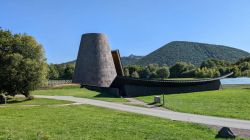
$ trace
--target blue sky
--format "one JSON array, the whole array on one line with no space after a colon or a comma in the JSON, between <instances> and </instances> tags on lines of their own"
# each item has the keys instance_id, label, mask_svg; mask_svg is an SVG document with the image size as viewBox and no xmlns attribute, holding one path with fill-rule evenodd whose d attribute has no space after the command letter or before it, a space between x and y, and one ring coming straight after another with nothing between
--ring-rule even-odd
<instances>
[{"instance_id":1,"label":"blue sky","mask_svg":"<svg viewBox=\"0 0 250 140\"><path fill-rule=\"evenodd\" d=\"M190 41L226 45L241 49L250 52L250 0L157 0L0 0L1 7L0 18L0 26L4 29L8 29L15 33L26 33L35 37L44 47L46 52L46 56L49 63L60 63L76 59L76 57L80 42L81 34L92 32L99 32L107 35L112 49L119 49L122 56L126 56L132 54L141 55L145 55L171 41Z\"/></svg>"}]
</instances>

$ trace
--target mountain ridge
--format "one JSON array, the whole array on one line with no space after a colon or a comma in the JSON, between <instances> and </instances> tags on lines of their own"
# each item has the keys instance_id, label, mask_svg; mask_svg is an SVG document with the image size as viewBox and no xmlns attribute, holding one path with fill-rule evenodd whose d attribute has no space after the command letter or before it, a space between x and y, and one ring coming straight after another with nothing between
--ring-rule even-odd
<instances>
[{"instance_id":1,"label":"mountain ridge","mask_svg":"<svg viewBox=\"0 0 250 140\"><path fill-rule=\"evenodd\" d=\"M232 63L233 63L237 61L242 58L250 57L250 53L243 50L223 45L218 45L205 43L186 41L173 41L166 44L145 56L139 56L132 54L128 56L125 56L121 57L122 64L125 66L130 65L142 65L155 64L172 66L173 65L177 62L184 62L191 63L197 66L198 66L204 61L208 59L216 59L228 61ZM70 61L62 64L75 63L75 59L74 61Z\"/></svg>"}]
</instances>

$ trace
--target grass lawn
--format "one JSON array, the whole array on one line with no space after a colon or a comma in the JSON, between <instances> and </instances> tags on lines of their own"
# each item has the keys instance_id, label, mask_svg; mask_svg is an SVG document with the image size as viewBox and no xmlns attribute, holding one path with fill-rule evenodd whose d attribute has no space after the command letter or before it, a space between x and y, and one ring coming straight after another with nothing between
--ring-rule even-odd
<instances>
[{"instance_id":1,"label":"grass lawn","mask_svg":"<svg viewBox=\"0 0 250 140\"><path fill-rule=\"evenodd\" d=\"M117 96L112 95L108 93L102 93L94 91L89 90L84 88L80 88L80 86L76 85L72 85L70 86L66 86L54 88L47 89L41 90L36 90L32 92L32 95L47 95L70 96L80 97L87 98L95 99L100 100L115 102L126 102L127 100Z\"/></svg>"},{"instance_id":2,"label":"grass lawn","mask_svg":"<svg viewBox=\"0 0 250 140\"><path fill-rule=\"evenodd\" d=\"M226 85L228 86L223 86L223 89L218 91L213 91L199 92L180 94L165 95L166 102L165 107L169 109L181 112L185 112L205 115L216 116L244 119L250 120L250 85ZM141 100L150 103L153 101L153 96L143 96L137 98Z\"/></svg>"},{"instance_id":3,"label":"grass lawn","mask_svg":"<svg viewBox=\"0 0 250 140\"><path fill-rule=\"evenodd\" d=\"M204 140L214 139L216 132L215 130L199 125L167 120L153 117L118 111L86 105L80 105L78 106L50 107L46 106L32 107L27 108L21 107L1 108L0 113L0 139L27 140L32 140L36 139L43 140L47 139L60 140L98 139L109 140L136 140L145 139L164 140L162 139L171 140L181 140L206 139Z\"/></svg>"},{"instance_id":4,"label":"grass lawn","mask_svg":"<svg viewBox=\"0 0 250 140\"><path fill-rule=\"evenodd\" d=\"M18 98L14 98L7 101L7 104L1 104L0 107L3 106L11 106L26 105L49 105L64 104L69 104L74 102L66 101L59 100L47 99L42 99L36 98L32 100L27 100L26 98L22 97L16 97Z\"/></svg>"}]
</instances>

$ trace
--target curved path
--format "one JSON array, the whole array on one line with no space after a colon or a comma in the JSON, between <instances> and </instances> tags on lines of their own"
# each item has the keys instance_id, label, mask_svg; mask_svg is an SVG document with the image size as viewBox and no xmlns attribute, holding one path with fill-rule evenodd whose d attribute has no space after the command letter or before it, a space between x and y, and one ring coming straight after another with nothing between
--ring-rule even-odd
<instances>
[{"instance_id":1,"label":"curved path","mask_svg":"<svg viewBox=\"0 0 250 140\"><path fill-rule=\"evenodd\" d=\"M189 122L197 123L202 124L219 126L226 127L250 130L250 121L244 120L233 119L218 117L206 116L193 114L176 112L168 110L156 108L148 108L133 106L123 104L119 103L109 102L97 100L67 96L53 96L35 95L35 97L40 98L46 98L50 99L63 100L75 102L81 104L87 104L102 107L118 110L123 111L130 112L147 115L174 120Z\"/></svg>"}]
</instances>

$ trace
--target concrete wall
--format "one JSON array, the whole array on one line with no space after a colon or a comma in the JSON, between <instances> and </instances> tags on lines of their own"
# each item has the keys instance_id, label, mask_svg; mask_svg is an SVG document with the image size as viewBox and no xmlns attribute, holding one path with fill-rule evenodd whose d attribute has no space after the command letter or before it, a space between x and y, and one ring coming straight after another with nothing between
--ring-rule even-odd
<instances>
[{"instance_id":1,"label":"concrete wall","mask_svg":"<svg viewBox=\"0 0 250 140\"><path fill-rule=\"evenodd\" d=\"M105 35L97 33L89 33L87 34L83 34L81 40L76 63L75 70L73 78L73 83L80 83L85 85L89 85L101 87L109 87L112 82L115 78L117 74L115 69L114 62L112 57L111 50L108 43L107 38Z\"/></svg>"}]
</instances>

